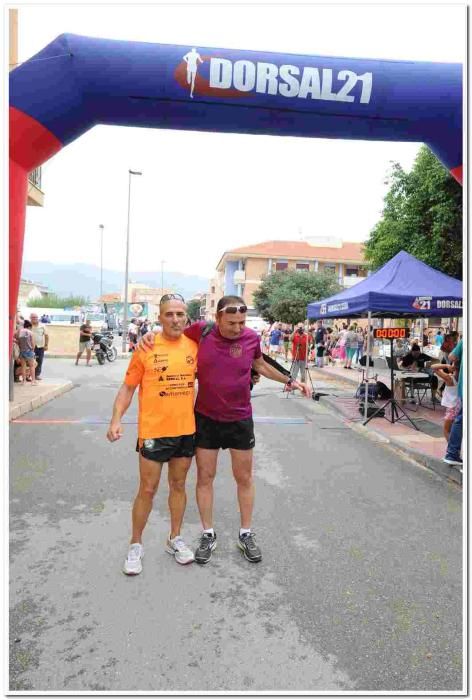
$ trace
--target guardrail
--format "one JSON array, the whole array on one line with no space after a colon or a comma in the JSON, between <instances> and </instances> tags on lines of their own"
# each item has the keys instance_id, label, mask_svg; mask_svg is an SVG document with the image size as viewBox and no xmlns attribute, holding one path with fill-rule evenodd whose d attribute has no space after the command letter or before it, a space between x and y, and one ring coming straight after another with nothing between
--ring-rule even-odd
<instances>
[{"instance_id":1,"label":"guardrail","mask_svg":"<svg viewBox=\"0 0 472 700\"><path fill-rule=\"evenodd\" d=\"M41 177L42 173L41 168L40 166L29 173L28 177L29 181L39 189L41 189Z\"/></svg>"}]
</instances>

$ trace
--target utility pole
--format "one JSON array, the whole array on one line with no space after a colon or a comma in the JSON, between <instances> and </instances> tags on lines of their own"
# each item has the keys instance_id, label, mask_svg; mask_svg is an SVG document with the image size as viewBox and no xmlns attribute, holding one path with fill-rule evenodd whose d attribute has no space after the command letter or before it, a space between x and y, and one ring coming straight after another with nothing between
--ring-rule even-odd
<instances>
[{"instance_id":1,"label":"utility pole","mask_svg":"<svg viewBox=\"0 0 472 700\"><path fill-rule=\"evenodd\" d=\"M161 298L164 294L164 263L166 262L165 260L161 260Z\"/></svg>"},{"instance_id":2,"label":"utility pole","mask_svg":"<svg viewBox=\"0 0 472 700\"><path fill-rule=\"evenodd\" d=\"M129 170L128 208L127 228L126 249L125 274L124 305L122 344L122 352L126 354L127 348L128 316L128 288L129 266L129 245L130 223L131 195L131 181L132 175L142 175L142 172Z\"/></svg>"},{"instance_id":3,"label":"utility pole","mask_svg":"<svg viewBox=\"0 0 472 700\"><path fill-rule=\"evenodd\" d=\"M100 231L100 297L104 296L103 295L103 237L104 225L100 223L99 227Z\"/></svg>"}]
</instances>

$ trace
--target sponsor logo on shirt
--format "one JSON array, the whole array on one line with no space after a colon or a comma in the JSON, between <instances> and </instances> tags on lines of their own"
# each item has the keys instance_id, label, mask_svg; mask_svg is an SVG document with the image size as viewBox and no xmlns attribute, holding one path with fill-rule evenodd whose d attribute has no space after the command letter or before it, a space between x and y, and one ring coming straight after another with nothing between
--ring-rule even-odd
<instances>
[{"instance_id":1,"label":"sponsor logo on shirt","mask_svg":"<svg viewBox=\"0 0 472 700\"><path fill-rule=\"evenodd\" d=\"M236 343L230 346L230 356L236 358L241 357L242 353L242 347L240 344Z\"/></svg>"}]
</instances>

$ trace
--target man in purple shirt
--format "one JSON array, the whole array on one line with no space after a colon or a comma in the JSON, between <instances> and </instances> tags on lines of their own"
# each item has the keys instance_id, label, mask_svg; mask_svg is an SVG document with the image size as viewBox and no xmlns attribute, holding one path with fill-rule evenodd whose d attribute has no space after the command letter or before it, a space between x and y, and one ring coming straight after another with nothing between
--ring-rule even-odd
<instances>
[{"instance_id":1,"label":"man in purple shirt","mask_svg":"<svg viewBox=\"0 0 472 700\"><path fill-rule=\"evenodd\" d=\"M202 564L207 564L216 546L216 534L213 527L213 482L215 477L219 449L230 449L232 469L236 483L241 520L238 545L249 562L261 562L262 554L251 528L254 499L253 464L253 450L255 442L250 395L251 367L266 377L287 385L287 389L298 388L309 398L311 390L304 384L292 380L263 361L258 334L245 326L247 308L243 299L237 296L225 296L218 301L215 324L210 330L204 321L196 322L184 330L185 335L199 343L198 358L198 392L195 406L196 420L196 448L197 482L196 497L203 528L199 545L195 553L195 562ZM153 346L153 333L148 333L140 340L140 346L146 350Z\"/></svg>"}]
</instances>

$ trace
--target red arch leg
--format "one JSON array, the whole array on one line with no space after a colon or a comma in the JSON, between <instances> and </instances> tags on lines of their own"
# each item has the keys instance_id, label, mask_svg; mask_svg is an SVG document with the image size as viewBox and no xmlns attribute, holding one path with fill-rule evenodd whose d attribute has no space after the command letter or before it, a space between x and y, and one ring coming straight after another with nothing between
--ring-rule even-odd
<instances>
[{"instance_id":1,"label":"red arch leg","mask_svg":"<svg viewBox=\"0 0 472 700\"><path fill-rule=\"evenodd\" d=\"M18 296L22 263L27 192L28 172L16 162L10 158L9 163L9 176L10 180L9 187L9 346L11 354L14 325L16 314L16 307Z\"/></svg>"}]
</instances>

